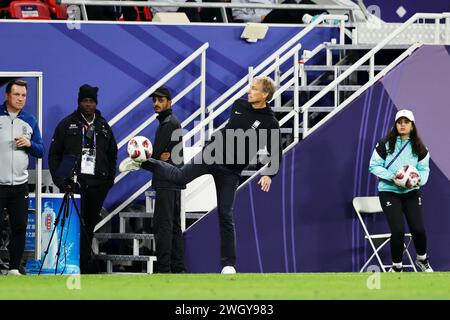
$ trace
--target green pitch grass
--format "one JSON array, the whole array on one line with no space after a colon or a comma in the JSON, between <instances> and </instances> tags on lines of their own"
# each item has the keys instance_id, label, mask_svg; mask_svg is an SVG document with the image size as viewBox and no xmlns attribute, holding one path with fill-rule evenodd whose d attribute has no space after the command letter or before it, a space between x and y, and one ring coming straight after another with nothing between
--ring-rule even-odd
<instances>
[{"instance_id":1,"label":"green pitch grass","mask_svg":"<svg viewBox=\"0 0 450 320\"><path fill-rule=\"evenodd\" d=\"M144 275L83 275L77 279L66 276L0 276L0 299L132 299L183 300L264 300L341 299L450 299L450 273L405 273L394 273L377 274L361 273L309 273L287 274L242 274L232 275L210 274L190 274L166 275L162 274Z\"/></svg>"}]
</instances>

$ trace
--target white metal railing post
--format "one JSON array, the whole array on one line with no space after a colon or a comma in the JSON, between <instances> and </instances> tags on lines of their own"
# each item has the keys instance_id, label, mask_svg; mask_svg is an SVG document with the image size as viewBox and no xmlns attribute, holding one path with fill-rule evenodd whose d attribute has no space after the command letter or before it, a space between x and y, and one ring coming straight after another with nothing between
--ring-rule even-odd
<instances>
[{"instance_id":1,"label":"white metal railing post","mask_svg":"<svg viewBox=\"0 0 450 320\"><path fill-rule=\"evenodd\" d=\"M228 23L228 17L226 11L226 9L223 5L220 9L221 15L224 23Z\"/></svg>"},{"instance_id":2,"label":"white metal railing post","mask_svg":"<svg viewBox=\"0 0 450 320\"><path fill-rule=\"evenodd\" d=\"M248 84L252 84L251 83L254 77L254 68L253 66L249 66L248 69Z\"/></svg>"},{"instance_id":3,"label":"white metal railing post","mask_svg":"<svg viewBox=\"0 0 450 320\"><path fill-rule=\"evenodd\" d=\"M294 127L293 129L294 143L297 143L299 140L299 96L300 93L299 90L299 51L296 51L293 58L294 72L293 71L294 83L294 112L295 110L294 119Z\"/></svg>"},{"instance_id":4,"label":"white metal railing post","mask_svg":"<svg viewBox=\"0 0 450 320\"><path fill-rule=\"evenodd\" d=\"M42 159L37 158L36 163L36 169L35 206L36 211L35 212L35 259L41 259L41 223L42 201ZM43 75L41 72L37 77L37 112L36 117L38 121L38 127L43 138L43 120L42 122L43 114Z\"/></svg>"},{"instance_id":5,"label":"white metal railing post","mask_svg":"<svg viewBox=\"0 0 450 320\"><path fill-rule=\"evenodd\" d=\"M436 18L435 21L435 37L434 42L435 44L439 44L440 42L440 18Z\"/></svg>"},{"instance_id":6,"label":"white metal railing post","mask_svg":"<svg viewBox=\"0 0 450 320\"><path fill-rule=\"evenodd\" d=\"M328 66L332 66L333 63L332 50L328 48L326 48L326 65Z\"/></svg>"},{"instance_id":7,"label":"white metal railing post","mask_svg":"<svg viewBox=\"0 0 450 320\"><path fill-rule=\"evenodd\" d=\"M450 16L448 17L446 17L445 22L445 42L448 46L450 43Z\"/></svg>"},{"instance_id":8,"label":"white metal railing post","mask_svg":"<svg viewBox=\"0 0 450 320\"><path fill-rule=\"evenodd\" d=\"M445 42L446 44L450 44L450 13L449 16L445 18Z\"/></svg>"},{"instance_id":9,"label":"white metal railing post","mask_svg":"<svg viewBox=\"0 0 450 320\"><path fill-rule=\"evenodd\" d=\"M280 87L281 83L280 79L281 75L280 67L279 65L275 68L274 75L274 81L278 88ZM281 106L281 97L279 94L275 100L275 106ZM279 56L277 56L275 60L276 64L279 60Z\"/></svg>"},{"instance_id":10,"label":"white metal railing post","mask_svg":"<svg viewBox=\"0 0 450 320\"><path fill-rule=\"evenodd\" d=\"M299 67L300 85L302 86L306 86L307 84L307 73L305 69L305 65L306 61L310 58L305 57L305 55L304 50L301 58L299 62Z\"/></svg>"},{"instance_id":11,"label":"white metal railing post","mask_svg":"<svg viewBox=\"0 0 450 320\"><path fill-rule=\"evenodd\" d=\"M201 55L201 75L200 96L200 102L201 114L200 118L202 122L206 117L206 51L203 51ZM202 146L205 145L206 138L205 134L206 132L205 131L206 127L204 127L201 132L201 140Z\"/></svg>"},{"instance_id":12,"label":"white metal railing post","mask_svg":"<svg viewBox=\"0 0 450 320\"><path fill-rule=\"evenodd\" d=\"M340 32L340 43L341 45L345 44L345 22L344 20L340 20L339 24Z\"/></svg>"},{"instance_id":13,"label":"white metal railing post","mask_svg":"<svg viewBox=\"0 0 450 320\"><path fill-rule=\"evenodd\" d=\"M309 123L308 118L309 109L301 110L302 113L303 111L303 133L302 131L303 138L307 135Z\"/></svg>"},{"instance_id":14,"label":"white metal railing post","mask_svg":"<svg viewBox=\"0 0 450 320\"><path fill-rule=\"evenodd\" d=\"M369 78L370 80L374 78L375 74L374 67L375 69L375 55L374 55L370 57L369 74Z\"/></svg>"},{"instance_id":15,"label":"white metal railing post","mask_svg":"<svg viewBox=\"0 0 450 320\"><path fill-rule=\"evenodd\" d=\"M82 19L86 21L88 21L89 20L87 12L86 5L85 6L84 1L81 5Z\"/></svg>"},{"instance_id":16,"label":"white metal railing post","mask_svg":"<svg viewBox=\"0 0 450 320\"><path fill-rule=\"evenodd\" d=\"M339 104L339 96L338 87L337 85L334 89L334 107L336 108ZM338 76L339 75L338 70L338 66L335 66L334 71L334 78L335 80Z\"/></svg>"}]
</instances>

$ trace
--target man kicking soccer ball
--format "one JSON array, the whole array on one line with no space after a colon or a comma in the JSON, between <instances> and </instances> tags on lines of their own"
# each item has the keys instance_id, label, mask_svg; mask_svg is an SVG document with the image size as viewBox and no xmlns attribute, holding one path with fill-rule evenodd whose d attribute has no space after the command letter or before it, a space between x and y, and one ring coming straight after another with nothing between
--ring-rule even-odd
<instances>
[{"instance_id":1,"label":"man kicking soccer ball","mask_svg":"<svg viewBox=\"0 0 450 320\"><path fill-rule=\"evenodd\" d=\"M281 162L282 154L279 124L273 112L267 103L272 99L276 89L273 80L267 77L255 77L250 86L248 93L248 101L239 99L233 104L229 121L225 127L214 134L211 141L202 149L200 162L196 156L194 160L180 168L159 160L151 159L140 164L129 158L124 159L118 168L120 172L142 169L149 170L160 177L178 185L185 185L198 177L207 174L212 174L216 188L220 229L222 274L234 274L236 262L235 231L233 219L233 206L235 195L240 179L242 171L251 164L256 164L256 159L263 160L257 165L261 165L262 161L269 165L263 170L262 176L259 181L262 191L269 192L273 176L277 175ZM261 159L260 150L266 148L266 157Z\"/></svg>"}]
</instances>

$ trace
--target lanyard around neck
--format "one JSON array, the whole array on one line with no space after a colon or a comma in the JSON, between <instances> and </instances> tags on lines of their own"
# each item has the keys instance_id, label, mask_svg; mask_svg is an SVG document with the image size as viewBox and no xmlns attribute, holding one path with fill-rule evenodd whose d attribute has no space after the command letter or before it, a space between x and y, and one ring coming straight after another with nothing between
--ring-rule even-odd
<instances>
[{"instance_id":1,"label":"lanyard around neck","mask_svg":"<svg viewBox=\"0 0 450 320\"><path fill-rule=\"evenodd\" d=\"M96 139L95 126L93 122L90 124L88 124L88 130L94 130L93 131L93 147L91 148L95 149L96 145ZM82 148L86 147L85 146L85 126L83 122L82 124ZM92 125L92 129L91 128Z\"/></svg>"}]
</instances>

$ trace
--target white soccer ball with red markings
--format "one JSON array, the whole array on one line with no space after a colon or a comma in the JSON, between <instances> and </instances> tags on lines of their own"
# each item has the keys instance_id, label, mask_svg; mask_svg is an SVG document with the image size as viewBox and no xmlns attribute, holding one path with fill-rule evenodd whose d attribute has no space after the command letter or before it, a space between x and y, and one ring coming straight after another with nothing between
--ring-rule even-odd
<instances>
[{"instance_id":1,"label":"white soccer ball with red markings","mask_svg":"<svg viewBox=\"0 0 450 320\"><path fill-rule=\"evenodd\" d=\"M405 165L397 171L396 176L396 177L400 182L403 187L411 189L414 188L418 187L420 182L420 175L416 167L409 165Z\"/></svg>"},{"instance_id":2,"label":"white soccer ball with red markings","mask_svg":"<svg viewBox=\"0 0 450 320\"><path fill-rule=\"evenodd\" d=\"M129 157L135 161L141 163L146 161L151 158L153 150L152 144L149 139L143 136L137 136L133 138L128 142L127 150Z\"/></svg>"}]
</instances>

